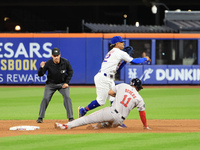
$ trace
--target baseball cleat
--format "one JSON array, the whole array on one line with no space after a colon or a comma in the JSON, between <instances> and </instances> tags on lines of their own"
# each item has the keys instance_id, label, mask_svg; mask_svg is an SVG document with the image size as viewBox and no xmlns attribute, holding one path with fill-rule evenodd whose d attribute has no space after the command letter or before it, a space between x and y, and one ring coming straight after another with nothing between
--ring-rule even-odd
<instances>
[{"instance_id":1,"label":"baseball cleat","mask_svg":"<svg viewBox=\"0 0 200 150\"><path fill-rule=\"evenodd\" d=\"M119 126L117 127L122 128L127 128L127 127L124 123Z\"/></svg>"},{"instance_id":2,"label":"baseball cleat","mask_svg":"<svg viewBox=\"0 0 200 150\"><path fill-rule=\"evenodd\" d=\"M79 106L78 109L79 118L85 115L86 113L86 112L83 107Z\"/></svg>"},{"instance_id":3,"label":"baseball cleat","mask_svg":"<svg viewBox=\"0 0 200 150\"><path fill-rule=\"evenodd\" d=\"M36 122L39 123L43 123L43 119L42 118L38 118Z\"/></svg>"},{"instance_id":4,"label":"baseball cleat","mask_svg":"<svg viewBox=\"0 0 200 150\"><path fill-rule=\"evenodd\" d=\"M62 124L58 123L53 124L55 125L55 128L60 128L61 125L62 127Z\"/></svg>"},{"instance_id":5,"label":"baseball cleat","mask_svg":"<svg viewBox=\"0 0 200 150\"><path fill-rule=\"evenodd\" d=\"M55 128L66 129L68 128L67 125L58 123L55 123Z\"/></svg>"},{"instance_id":6,"label":"baseball cleat","mask_svg":"<svg viewBox=\"0 0 200 150\"><path fill-rule=\"evenodd\" d=\"M74 120L74 118L69 118L68 122L70 122Z\"/></svg>"}]
</instances>

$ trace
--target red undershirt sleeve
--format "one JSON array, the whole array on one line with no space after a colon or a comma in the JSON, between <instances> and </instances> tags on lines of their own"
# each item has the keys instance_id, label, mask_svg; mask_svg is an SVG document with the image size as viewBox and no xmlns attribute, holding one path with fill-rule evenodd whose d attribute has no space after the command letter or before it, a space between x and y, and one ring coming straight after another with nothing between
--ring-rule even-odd
<instances>
[{"instance_id":1,"label":"red undershirt sleeve","mask_svg":"<svg viewBox=\"0 0 200 150\"><path fill-rule=\"evenodd\" d=\"M142 122L144 127L148 127L147 126L146 114L145 111L139 111L140 118Z\"/></svg>"}]
</instances>

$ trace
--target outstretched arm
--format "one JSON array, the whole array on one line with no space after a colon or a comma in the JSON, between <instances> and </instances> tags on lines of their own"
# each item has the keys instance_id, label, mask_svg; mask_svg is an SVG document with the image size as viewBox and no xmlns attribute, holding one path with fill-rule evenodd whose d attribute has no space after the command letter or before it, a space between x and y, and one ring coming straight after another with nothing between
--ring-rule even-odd
<instances>
[{"instance_id":1,"label":"outstretched arm","mask_svg":"<svg viewBox=\"0 0 200 150\"><path fill-rule=\"evenodd\" d=\"M143 124L143 128L146 129L150 130L152 129L148 127L147 124L146 115L145 111L139 111L140 118Z\"/></svg>"},{"instance_id":2,"label":"outstretched arm","mask_svg":"<svg viewBox=\"0 0 200 150\"><path fill-rule=\"evenodd\" d=\"M135 64L142 63L146 61L151 61L151 60L147 55L146 57L140 58L133 58L133 60L129 63Z\"/></svg>"}]
</instances>

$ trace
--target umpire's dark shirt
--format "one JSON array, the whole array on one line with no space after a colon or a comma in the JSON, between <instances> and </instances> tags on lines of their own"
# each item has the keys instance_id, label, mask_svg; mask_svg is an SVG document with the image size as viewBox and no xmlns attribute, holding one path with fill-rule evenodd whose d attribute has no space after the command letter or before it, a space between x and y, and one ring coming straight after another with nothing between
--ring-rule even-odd
<instances>
[{"instance_id":1,"label":"umpire's dark shirt","mask_svg":"<svg viewBox=\"0 0 200 150\"><path fill-rule=\"evenodd\" d=\"M60 62L59 64L55 64L53 61L53 58L51 59L46 62L44 67L42 68L40 67L38 71L38 76L43 76L46 72L48 69L48 72L46 84L51 83L59 84L61 83L65 83L69 84L69 80L70 81L73 74L73 70L68 60L64 58L60 58Z\"/></svg>"}]
</instances>

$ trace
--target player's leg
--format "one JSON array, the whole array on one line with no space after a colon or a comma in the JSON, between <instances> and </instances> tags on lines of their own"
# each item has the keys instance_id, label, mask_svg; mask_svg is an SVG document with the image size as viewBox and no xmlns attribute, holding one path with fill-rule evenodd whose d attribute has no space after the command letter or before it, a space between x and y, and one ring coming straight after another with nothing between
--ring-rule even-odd
<instances>
[{"instance_id":1,"label":"player's leg","mask_svg":"<svg viewBox=\"0 0 200 150\"><path fill-rule=\"evenodd\" d=\"M68 129L74 128L80 126L86 125L89 124L97 123L106 122L110 122L114 121L113 116L111 113L111 108L109 107L105 107L107 108L102 109L91 114L87 116L82 116L84 117L79 118L67 123L67 125L66 123Z\"/></svg>"},{"instance_id":2,"label":"player's leg","mask_svg":"<svg viewBox=\"0 0 200 150\"><path fill-rule=\"evenodd\" d=\"M46 84L45 86L43 99L40 106L39 116L37 122L38 123L42 123L43 121L43 117L44 119L46 109L52 97L52 96L56 90L56 88L52 85L54 84Z\"/></svg>"},{"instance_id":3,"label":"player's leg","mask_svg":"<svg viewBox=\"0 0 200 150\"><path fill-rule=\"evenodd\" d=\"M106 102L106 100L108 96L108 92L110 88L109 88L111 83L110 79L106 77L101 75L102 74L97 74L94 78L94 80L96 88L96 92L97 96L96 100L94 100L89 104L85 107L83 108L79 108L79 117L80 117L84 116L87 112L88 111L105 104Z\"/></svg>"},{"instance_id":4,"label":"player's leg","mask_svg":"<svg viewBox=\"0 0 200 150\"><path fill-rule=\"evenodd\" d=\"M62 94L64 101L64 106L67 112L67 117L69 120L70 121L74 120L73 115L72 104L69 91L69 88L65 88L63 89L62 87L60 90L59 88L59 92Z\"/></svg>"},{"instance_id":5,"label":"player's leg","mask_svg":"<svg viewBox=\"0 0 200 150\"><path fill-rule=\"evenodd\" d=\"M108 98L111 104L112 106L112 104L115 99L116 98L109 95ZM123 123L119 126L122 128L127 128L127 126ZM111 85L110 89L114 86L115 86L114 80Z\"/></svg>"},{"instance_id":6,"label":"player's leg","mask_svg":"<svg viewBox=\"0 0 200 150\"><path fill-rule=\"evenodd\" d=\"M88 111L100 106L100 104L96 101L98 100L94 100L84 108L82 107L77 108L79 109L79 118L85 115L87 112Z\"/></svg>"},{"instance_id":7,"label":"player's leg","mask_svg":"<svg viewBox=\"0 0 200 150\"><path fill-rule=\"evenodd\" d=\"M108 100L109 100L111 104L112 106L112 104L115 99L115 97L108 95ZM108 86L110 86L109 89L110 89L115 86L115 84L114 80L111 80L111 84Z\"/></svg>"}]
</instances>

